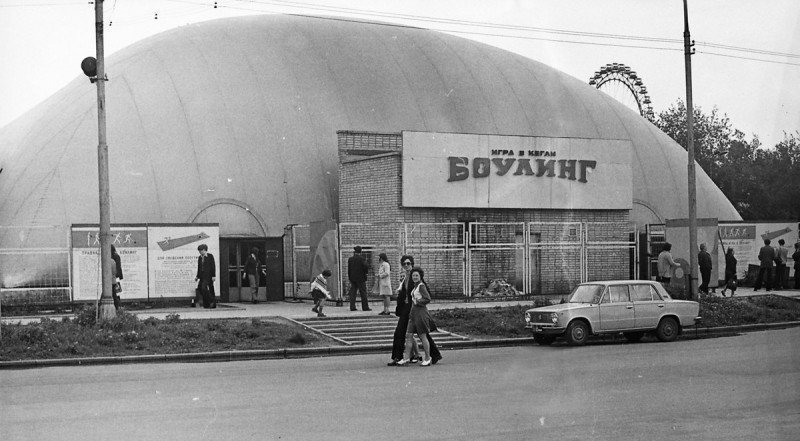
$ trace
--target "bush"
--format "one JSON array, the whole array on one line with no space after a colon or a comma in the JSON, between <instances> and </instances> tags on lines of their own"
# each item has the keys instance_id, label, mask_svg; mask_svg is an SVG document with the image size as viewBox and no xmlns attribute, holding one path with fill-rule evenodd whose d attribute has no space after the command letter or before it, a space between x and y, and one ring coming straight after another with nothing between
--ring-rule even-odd
<instances>
[{"instance_id":1,"label":"bush","mask_svg":"<svg viewBox=\"0 0 800 441\"><path fill-rule=\"evenodd\" d=\"M97 310L95 304L85 304L77 309L76 312L75 322L79 325L86 328L91 328L95 326L96 322L97 314Z\"/></svg>"},{"instance_id":2,"label":"bush","mask_svg":"<svg viewBox=\"0 0 800 441\"><path fill-rule=\"evenodd\" d=\"M180 322L180 315L176 313L172 313L165 316L165 322L171 324L176 324Z\"/></svg>"}]
</instances>

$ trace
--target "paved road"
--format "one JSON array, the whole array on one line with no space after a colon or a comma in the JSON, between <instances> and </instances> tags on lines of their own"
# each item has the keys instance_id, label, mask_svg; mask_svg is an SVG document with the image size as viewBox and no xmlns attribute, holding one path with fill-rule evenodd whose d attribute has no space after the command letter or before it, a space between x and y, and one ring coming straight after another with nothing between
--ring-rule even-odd
<instances>
[{"instance_id":1,"label":"paved road","mask_svg":"<svg viewBox=\"0 0 800 441\"><path fill-rule=\"evenodd\" d=\"M485 440L544 439L573 440L796 440L800 434L800 356L796 342L800 340L800 327L721 338L680 341L672 343L594 344L582 348L534 346L447 351L443 362L434 367L385 367L385 356L375 355L218 363L125 365L46 368L0 372L0 439L68 439L265 440L286 439L365 440L388 439Z\"/></svg>"}]
</instances>

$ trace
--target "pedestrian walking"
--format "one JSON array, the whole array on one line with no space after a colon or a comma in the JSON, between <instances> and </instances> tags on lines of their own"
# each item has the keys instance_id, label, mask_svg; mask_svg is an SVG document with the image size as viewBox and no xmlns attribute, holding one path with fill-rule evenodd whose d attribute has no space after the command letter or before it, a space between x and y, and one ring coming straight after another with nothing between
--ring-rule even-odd
<instances>
[{"instance_id":1,"label":"pedestrian walking","mask_svg":"<svg viewBox=\"0 0 800 441\"><path fill-rule=\"evenodd\" d=\"M350 283L349 297L350 299L350 311L357 311L355 302L357 292L360 292L361 297L362 311L371 311L368 304L366 288L366 283L369 266L362 254L362 248L359 246L355 246L353 255L348 260L348 276Z\"/></svg>"},{"instance_id":2,"label":"pedestrian walking","mask_svg":"<svg viewBox=\"0 0 800 441\"><path fill-rule=\"evenodd\" d=\"M728 248L725 255L725 273L724 286L721 292L722 297L725 297L726 290L731 290L731 297L733 297L737 288L738 283L737 280L737 260L734 255L735 254L733 248Z\"/></svg>"},{"instance_id":3,"label":"pedestrian walking","mask_svg":"<svg viewBox=\"0 0 800 441\"><path fill-rule=\"evenodd\" d=\"M387 366L396 366L403 357L405 349L406 339L406 331L408 327L409 317L411 306L410 294L413 287L410 274L414 264L414 260L413 256L407 255L403 255L400 260L403 271L403 277L396 291L397 295L395 313L398 318L398 322L393 337L392 357ZM418 348L416 344L416 340L412 340L413 344L410 355L411 362L417 362L419 355Z\"/></svg>"},{"instance_id":4,"label":"pedestrian walking","mask_svg":"<svg viewBox=\"0 0 800 441\"><path fill-rule=\"evenodd\" d=\"M266 278L266 273L262 266L262 264L258 258L259 249L256 247L252 247L244 268L243 279L248 280L250 286L251 302L254 304L258 303L258 291L260 283L260 276L262 275Z\"/></svg>"},{"instance_id":5,"label":"pedestrian walking","mask_svg":"<svg viewBox=\"0 0 800 441\"><path fill-rule=\"evenodd\" d=\"M391 275L391 270L387 255L384 253L379 253L378 289L379 293L383 300L383 311L378 314L381 315L391 315L390 311L391 297L392 291L390 275Z\"/></svg>"},{"instance_id":6,"label":"pedestrian walking","mask_svg":"<svg viewBox=\"0 0 800 441\"><path fill-rule=\"evenodd\" d=\"M775 257L775 249L770 246L770 239L764 239L764 246L760 248L758 256L760 263L759 272L754 287L754 291L758 291L762 286L762 282L765 286L767 291L772 291L773 276L772 274Z\"/></svg>"},{"instance_id":7,"label":"pedestrian walking","mask_svg":"<svg viewBox=\"0 0 800 441\"><path fill-rule=\"evenodd\" d=\"M215 294L213 285L216 277L216 268L214 256L208 252L208 245L202 244L197 247L199 252L198 261L198 267L195 280L198 284L196 292L201 297L204 308L216 308Z\"/></svg>"},{"instance_id":8,"label":"pedestrian walking","mask_svg":"<svg viewBox=\"0 0 800 441\"><path fill-rule=\"evenodd\" d=\"M411 277L413 285L411 296L412 305L409 317L409 323L406 332L406 342L403 360L397 361L397 365L404 365L410 363L410 358L413 342L413 333L418 335L425 351L425 355L424 360L419 364L422 366L428 366L434 363L435 358L437 363L441 358L440 354L437 359L434 355L434 350L438 351L434 342L429 339L430 332L438 330L426 306L431 300L430 292L424 278L424 272L420 267L415 267L411 272Z\"/></svg>"},{"instance_id":9,"label":"pedestrian walking","mask_svg":"<svg viewBox=\"0 0 800 441\"><path fill-rule=\"evenodd\" d=\"M311 295L314 300L314 307L312 308L312 312L316 312L318 317L325 317L327 316L323 313L324 301L332 299L327 286L327 278L332 275L331 271L327 269L324 269L321 274L317 275L311 283Z\"/></svg>"},{"instance_id":10,"label":"pedestrian walking","mask_svg":"<svg viewBox=\"0 0 800 441\"><path fill-rule=\"evenodd\" d=\"M707 251L707 247L705 243L700 243L700 250L698 254L698 261L702 283L699 287L699 291L705 294L708 294L712 265L711 255Z\"/></svg>"}]
</instances>

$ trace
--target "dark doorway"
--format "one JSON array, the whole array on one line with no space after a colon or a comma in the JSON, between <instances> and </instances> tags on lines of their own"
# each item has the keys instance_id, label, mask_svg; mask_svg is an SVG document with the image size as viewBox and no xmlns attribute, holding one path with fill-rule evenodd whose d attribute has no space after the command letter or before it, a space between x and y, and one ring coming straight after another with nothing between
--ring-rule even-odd
<instances>
[{"instance_id":1,"label":"dark doorway","mask_svg":"<svg viewBox=\"0 0 800 441\"><path fill-rule=\"evenodd\" d=\"M223 302L250 302L252 298L249 279L244 276L244 266L252 248L258 248L258 258L261 262L266 272L266 278L262 275L259 279L259 285L257 299L261 301L267 300L271 301L284 299L283 260L283 238L220 238L220 252L221 256L220 269L220 297Z\"/></svg>"}]
</instances>

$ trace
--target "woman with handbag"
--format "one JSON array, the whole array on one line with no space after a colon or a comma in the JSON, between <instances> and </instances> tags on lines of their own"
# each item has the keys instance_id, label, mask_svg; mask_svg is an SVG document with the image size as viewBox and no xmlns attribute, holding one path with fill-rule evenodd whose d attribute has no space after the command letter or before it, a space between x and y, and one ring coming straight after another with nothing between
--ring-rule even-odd
<instances>
[{"instance_id":1,"label":"woman with handbag","mask_svg":"<svg viewBox=\"0 0 800 441\"><path fill-rule=\"evenodd\" d=\"M727 289L731 289L731 297L733 297L737 288L737 280L736 276L737 272L736 268L737 264L737 260L734 256L734 249L729 247L726 252L725 257L725 274L724 287L721 292L722 297L725 297L725 293Z\"/></svg>"},{"instance_id":2,"label":"woman with handbag","mask_svg":"<svg viewBox=\"0 0 800 441\"><path fill-rule=\"evenodd\" d=\"M404 358L396 363L401 366L411 362L411 352L414 341L413 334L417 334L421 341L425 352L425 356L421 366L429 366L442 358L435 344L430 338L429 333L437 330L436 325L431 316L426 306L431 301L431 297L427 285L424 280L424 272L420 267L415 267L410 274L413 287L411 293L411 299L412 303L406 335L406 341Z\"/></svg>"}]
</instances>

